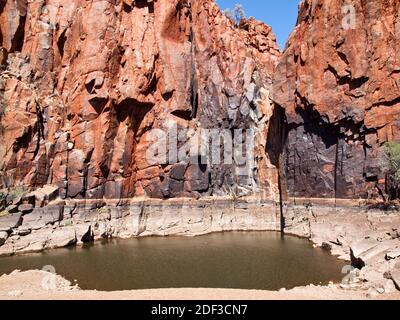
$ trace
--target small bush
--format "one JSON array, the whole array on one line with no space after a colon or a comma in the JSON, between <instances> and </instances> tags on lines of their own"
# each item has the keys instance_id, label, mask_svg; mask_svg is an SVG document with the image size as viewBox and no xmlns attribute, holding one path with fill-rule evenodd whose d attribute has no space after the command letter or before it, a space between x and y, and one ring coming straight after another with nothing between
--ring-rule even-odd
<instances>
[{"instance_id":1,"label":"small bush","mask_svg":"<svg viewBox=\"0 0 400 320\"><path fill-rule=\"evenodd\" d=\"M389 142L384 145L383 150L383 167L387 174L387 192L391 199L398 199L400 195L399 190L400 192L400 143L393 142Z\"/></svg>"},{"instance_id":2,"label":"small bush","mask_svg":"<svg viewBox=\"0 0 400 320\"><path fill-rule=\"evenodd\" d=\"M236 4L234 10L234 16L236 25L239 26L241 21L244 19L246 19L246 15L244 10L243 5L239 4Z\"/></svg>"},{"instance_id":3,"label":"small bush","mask_svg":"<svg viewBox=\"0 0 400 320\"><path fill-rule=\"evenodd\" d=\"M29 190L24 186L17 186L12 188L11 188L8 193L10 195L14 197L21 197L21 198L25 196L29 193Z\"/></svg>"},{"instance_id":4,"label":"small bush","mask_svg":"<svg viewBox=\"0 0 400 320\"><path fill-rule=\"evenodd\" d=\"M238 27L239 26L242 19L246 19L246 15L242 4L236 4L233 10L229 8L228 8L223 11L223 14L229 19L234 21L236 27Z\"/></svg>"},{"instance_id":5,"label":"small bush","mask_svg":"<svg viewBox=\"0 0 400 320\"><path fill-rule=\"evenodd\" d=\"M27 187L23 186L17 186L7 189L2 189L0 192L0 211L2 211L6 209L6 208L10 203L9 195L10 197L11 195L11 200L14 204L14 200L18 198L22 198L28 194L29 193L29 189Z\"/></svg>"},{"instance_id":6,"label":"small bush","mask_svg":"<svg viewBox=\"0 0 400 320\"><path fill-rule=\"evenodd\" d=\"M102 215L104 215L108 213L108 211L107 207L99 207L101 208L97 208L97 214Z\"/></svg>"},{"instance_id":7,"label":"small bush","mask_svg":"<svg viewBox=\"0 0 400 320\"><path fill-rule=\"evenodd\" d=\"M229 8L226 9L221 12L229 19L232 20L234 20L234 15L233 11Z\"/></svg>"},{"instance_id":8,"label":"small bush","mask_svg":"<svg viewBox=\"0 0 400 320\"><path fill-rule=\"evenodd\" d=\"M396 182L400 182L400 143L393 142L389 142L384 145L384 149L386 164L386 168L388 172Z\"/></svg>"}]
</instances>

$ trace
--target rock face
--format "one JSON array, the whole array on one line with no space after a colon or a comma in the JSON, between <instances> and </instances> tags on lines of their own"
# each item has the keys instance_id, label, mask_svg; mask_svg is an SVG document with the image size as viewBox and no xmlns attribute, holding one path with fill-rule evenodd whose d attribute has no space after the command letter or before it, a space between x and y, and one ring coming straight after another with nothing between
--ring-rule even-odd
<instances>
[{"instance_id":1,"label":"rock face","mask_svg":"<svg viewBox=\"0 0 400 320\"><path fill-rule=\"evenodd\" d=\"M277 200L280 193L298 197L331 198L360 198L377 197L388 185L380 159L381 145L390 140L399 141L400 83L399 39L400 35L400 4L395 0L377 2L305 0L301 2L297 25L282 57L270 27L251 19L237 27L222 14L213 0L68 1L50 0L43 1L7 0L0 3L0 188L8 188L21 184L34 188L55 184L61 198L94 199L145 196L163 198L263 194L264 198ZM222 140L226 142L221 150L213 150L214 141L218 146ZM230 150L230 144L240 149ZM251 129L254 139L247 135ZM281 172L279 184L278 166Z\"/></svg>"},{"instance_id":2,"label":"rock face","mask_svg":"<svg viewBox=\"0 0 400 320\"><path fill-rule=\"evenodd\" d=\"M99 204L98 201L91 201L79 199L52 202L43 209L36 209L31 213L23 215L14 215L0 216L0 256L42 251L46 249L65 247L70 245L86 243L109 238L124 238L158 236L194 236L217 232L238 231L280 231L280 216L279 209L274 201L266 200L261 201L252 199L246 200L240 199L236 201L212 198L192 199L171 199L167 201L160 199L147 199L133 198L121 200L117 199L104 201L106 205Z\"/></svg>"},{"instance_id":3,"label":"rock face","mask_svg":"<svg viewBox=\"0 0 400 320\"><path fill-rule=\"evenodd\" d=\"M380 146L390 140L400 141L399 119L400 111L400 57L398 53L400 48L400 3L396 0L378 1L306 0L301 3L297 25L288 42L286 49L274 75L273 100L284 110L287 123L284 135L286 140L284 156L286 165L286 184L290 195L300 197L353 198L376 196L385 188L385 176L379 161Z\"/></svg>"},{"instance_id":4,"label":"rock face","mask_svg":"<svg viewBox=\"0 0 400 320\"><path fill-rule=\"evenodd\" d=\"M281 55L270 27L250 19L237 28L220 12L213 0L154 0L72 1L50 0L40 1L6 0L0 3L0 39L3 69L0 80L0 189L22 184L35 188L48 184L57 185L62 198L119 198L145 195L157 198L166 198L183 196L220 195L265 191L267 197L274 198L278 194L277 171L266 149L267 136L278 129L270 124L274 106L269 99L273 71ZM235 158L233 163L196 163L205 155L199 147L203 129L216 129L229 134L229 138L251 147L251 142L234 132L249 130L255 131L255 163L243 168L243 164ZM168 133L168 139L157 138L161 148L167 149L168 161L150 158L147 153L154 140L150 135L155 129ZM185 151L177 160L173 154L174 143L181 147L189 144L195 148L188 157Z\"/></svg>"}]
</instances>

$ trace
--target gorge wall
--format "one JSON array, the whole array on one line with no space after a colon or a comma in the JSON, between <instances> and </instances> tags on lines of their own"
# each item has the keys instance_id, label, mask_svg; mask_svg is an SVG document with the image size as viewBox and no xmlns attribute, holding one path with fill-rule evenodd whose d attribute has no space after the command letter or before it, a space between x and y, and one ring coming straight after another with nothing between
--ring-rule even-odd
<instances>
[{"instance_id":1,"label":"gorge wall","mask_svg":"<svg viewBox=\"0 0 400 320\"><path fill-rule=\"evenodd\" d=\"M96 1L76 0L71 1L53 0L40 1L4 0L0 7L0 40L3 57L0 88L1 110L0 187L7 188L21 184L35 188L48 184L57 184L62 198L80 198L93 199L144 196L159 198L240 195L263 191L266 197L275 198L278 194L276 166L272 165L265 149L273 105L269 99L273 71L281 55L270 27L254 20L243 21L239 29L224 16L212 0L129 0ZM252 129L255 133L255 164L242 168L240 161L223 162L197 161L205 155L199 146L202 138L201 130L221 130L221 137L228 131L228 139L238 139L250 148L251 144L245 137L233 133ZM153 140L147 136L154 128L168 133L168 139L162 142L167 151L168 161L150 161L146 155ZM174 138L179 149L183 148L179 158L171 156ZM185 151L185 145L189 145L196 150ZM248 150L244 148L242 152L244 157ZM237 173L244 168L246 174Z\"/></svg>"},{"instance_id":2,"label":"gorge wall","mask_svg":"<svg viewBox=\"0 0 400 320\"><path fill-rule=\"evenodd\" d=\"M396 0L378 1L306 0L301 2L297 25L288 42L284 53L274 74L274 80L272 98L284 111L286 120L284 160L286 189L291 197L339 198L359 198L378 197L380 192L385 190L386 176L380 157L381 147L387 141L400 141L399 119L400 111L400 3Z\"/></svg>"},{"instance_id":3,"label":"gorge wall","mask_svg":"<svg viewBox=\"0 0 400 320\"><path fill-rule=\"evenodd\" d=\"M400 29L400 5L397 0L374 1L364 0L303 0L300 5L297 25L282 56L270 27L251 19L237 26L223 15L213 0L115 0L111 1L3 0L0 4L1 75L0 80L0 189L22 184L35 188L48 184L58 185L61 198L90 199L142 196L165 198L261 194L265 199L278 200L280 196L326 198L377 198L385 188L387 181L380 159L381 146L387 141L399 141L400 83L399 39ZM228 140L244 142L243 156L252 146L244 137L233 133L251 129L255 134L255 164L245 168L245 174L238 174L243 168L239 161L215 164L201 151L202 129L228 133ZM170 133L175 124L179 133L175 133L178 147L195 146L195 152L184 151L180 158L150 163L146 154L152 142L148 134L157 128ZM173 147L168 139L159 142L170 154ZM207 158L205 164L192 161Z\"/></svg>"}]
</instances>

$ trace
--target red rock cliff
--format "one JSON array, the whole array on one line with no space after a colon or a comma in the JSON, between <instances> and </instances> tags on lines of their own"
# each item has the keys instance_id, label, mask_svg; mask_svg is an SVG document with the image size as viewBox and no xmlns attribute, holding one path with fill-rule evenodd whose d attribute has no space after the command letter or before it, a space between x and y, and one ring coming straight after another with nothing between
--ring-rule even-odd
<instances>
[{"instance_id":1,"label":"red rock cliff","mask_svg":"<svg viewBox=\"0 0 400 320\"><path fill-rule=\"evenodd\" d=\"M306 197L355 198L378 195L379 191L385 188L385 174L379 159L379 154L382 144L390 140L400 141L400 4L398 0L373 1L315 0L304 0L300 6L298 23L288 42L287 47L275 72L273 90L273 100L285 110L287 120L285 154L287 188L292 196Z\"/></svg>"},{"instance_id":2,"label":"red rock cliff","mask_svg":"<svg viewBox=\"0 0 400 320\"><path fill-rule=\"evenodd\" d=\"M268 97L274 69L280 54L270 27L253 20L243 22L240 28L235 28L220 11L213 0L110 0L106 1L84 0L0 0L0 41L1 45L0 116L0 187L9 187L21 184L37 187L46 184L58 184L62 197L83 198L114 198L144 195L160 198L184 196L219 195L264 191L269 198L277 195L277 173L272 159L276 154L266 152L266 143L269 130L276 131L279 125L269 126L270 119L273 115L273 107ZM153 129L169 130L176 122L179 131L190 132L179 140L181 144L198 138L200 129L253 129L256 133L256 166L249 168L246 178L236 174L239 164L209 165L190 164L186 161L167 163L149 163L146 154L150 143L146 135Z\"/></svg>"}]
</instances>

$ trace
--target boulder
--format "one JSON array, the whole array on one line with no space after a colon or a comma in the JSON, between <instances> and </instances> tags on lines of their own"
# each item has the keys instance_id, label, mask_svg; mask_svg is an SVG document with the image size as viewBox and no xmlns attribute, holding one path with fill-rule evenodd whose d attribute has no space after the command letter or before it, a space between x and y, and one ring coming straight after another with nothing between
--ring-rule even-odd
<instances>
[{"instance_id":1,"label":"boulder","mask_svg":"<svg viewBox=\"0 0 400 320\"><path fill-rule=\"evenodd\" d=\"M195 191L207 191L209 187L209 182L210 177L209 176L209 172L206 165L196 165L192 164L188 166L188 167L185 174L185 183L186 189L192 192Z\"/></svg>"},{"instance_id":2,"label":"boulder","mask_svg":"<svg viewBox=\"0 0 400 320\"><path fill-rule=\"evenodd\" d=\"M390 275L391 275L391 279L392 279L397 289L400 290L400 268L396 268L398 269L393 270Z\"/></svg>"},{"instance_id":3,"label":"boulder","mask_svg":"<svg viewBox=\"0 0 400 320\"><path fill-rule=\"evenodd\" d=\"M400 257L400 248L395 248L397 249L390 250L386 255L386 260L393 260L399 257Z\"/></svg>"},{"instance_id":4,"label":"boulder","mask_svg":"<svg viewBox=\"0 0 400 320\"><path fill-rule=\"evenodd\" d=\"M53 230L41 230L41 231L29 234L29 235L20 238L20 239L17 246L15 246L15 251L19 253L39 252L45 249L49 241L49 236L52 231Z\"/></svg>"},{"instance_id":5,"label":"boulder","mask_svg":"<svg viewBox=\"0 0 400 320\"><path fill-rule=\"evenodd\" d=\"M391 230L388 234L389 234L389 235L392 239L396 239L400 238L400 234L398 230L396 229Z\"/></svg>"},{"instance_id":6,"label":"boulder","mask_svg":"<svg viewBox=\"0 0 400 320\"><path fill-rule=\"evenodd\" d=\"M20 204L22 199L21 198L21 197L17 195L10 193L12 194L8 193L6 199L6 203L9 205L16 205Z\"/></svg>"},{"instance_id":7,"label":"boulder","mask_svg":"<svg viewBox=\"0 0 400 320\"><path fill-rule=\"evenodd\" d=\"M5 256L10 256L14 254L15 252L13 244L8 241L4 244L5 245L0 246L0 257Z\"/></svg>"},{"instance_id":8,"label":"boulder","mask_svg":"<svg viewBox=\"0 0 400 320\"><path fill-rule=\"evenodd\" d=\"M46 225L45 220L42 219L42 216L40 211L35 211L30 214L23 217L23 227L26 229L34 230L38 230L44 228Z\"/></svg>"},{"instance_id":9,"label":"boulder","mask_svg":"<svg viewBox=\"0 0 400 320\"><path fill-rule=\"evenodd\" d=\"M20 236L25 236L31 233L31 229L21 226L19 227L17 227L19 228L13 231Z\"/></svg>"},{"instance_id":10,"label":"boulder","mask_svg":"<svg viewBox=\"0 0 400 320\"><path fill-rule=\"evenodd\" d=\"M379 243L377 240L367 239L363 239L365 240L362 240L352 244L350 248L351 250L351 257L353 265L357 267L364 267L365 263L362 259L362 255L375 248Z\"/></svg>"},{"instance_id":11,"label":"boulder","mask_svg":"<svg viewBox=\"0 0 400 320\"><path fill-rule=\"evenodd\" d=\"M22 212L23 214L27 214L31 212L34 208L33 204L28 203L26 204L22 204L18 206L18 211Z\"/></svg>"},{"instance_id":12,"label":"boulder","mask_svg":"<svg viewBox=\"0 0 400 320\"><path fill-rule=\"evenodd\" d=\"M50 242L49 246L52 248L60 248L68 246L75 244L77 240L76 237L76 233L74 228L72 227L62 227L64 228L56 229L50 236Z\"/></svg>"},{"instance_id":13,"label":"boulder","mask_svg":"<svg viewBox=\"0 0 400 320\"><path fill-rule=\"evenodd\" d=\"M27 194L22 197L22 203L25 204L30 204L35 205L35 196L33 194L29 193Z\"/></svg>"},{"instance_id":14,"label":"boulder","mask_svg":"<svg viewBox=\"0 0 400 320\"><path fill-rule=\"evenodd\" d=\"M59 189L57 186L53 185L47 185L43 187L34 191L31 192L26 196L31 198L34 197L35 201L35 206L38 207L42 207L46 205L48 203L54 200L58 197L59 192L58 194Z\"/></svg>"},{"instance_id":15,"label":"boulder","mask_svg":"<svg viewBox=\"0 0 400 320\"><path fill-rule=\"evenodd\" d=\"M60 203L47 206L43 208L35 208L31 213L24 216L23 219L23 227L28 228L35 230L42 228L47 225L53 224L62 220L63 218L63 213L64 203L60 201Z\"/></svg>"},{"instance_id":16,"label":"boulder","mask_svg":"<svg viewBox=\"0 0 400 320\"><path fill-rule=\"evenodd\" d=\"M179 181L184 180L185 171L186 169L186 165L182 164L177 164L172 167L170 171L170 178L174 179Z\"/></svg>"},{"instance_id":17,"label":"boulder","mask_svg":"<svg viewBox=\"0 0 400 320\"><path fill-rule=\"evenodd\" d=\"M4 244L8 237L8 233L4 231L0 231L0 246L2 246Z\"/></svg>"},{"instance_id":18,"label":"boulder","mask_svg":"<svg viewBox=\"0 0 400 320\"><path fill-rule=\"evenodd\" d=\"M366 265L376 261L384 261L386 256L388 252L395 248L398 243L398 240L389 240L380 242L376 240L366 239L351 245L351 258L354 266L359 267L363 267Z\"/></svg>"},{"instance_id":19,"label":"boulder","mask_svg":"<svg viewBox=\"0 0 400 320\"><path fill-rule=\"evenodd\" d=\"M396 286L394 282L395 281L390 280L386 280L384 283L384 289L386 294L391 294L396 292Z\"/></svg>"},{"instance_id":20,"label":"boulder","mask_svg":"<svg viewBox=\"0 0 400 320\"><path fill-rule=\"evenodd\" d=\"M11 214L4 216L0 217L0 231L4 231L8 232L12 230L14 228L16 228L21 225L22 219L22 215L19 213L15 213L17 214Z\"/></svg>"},{"instance_id":21,"label":"boulder","mask_svg":"<svg viewBox=\"0 0 400 320\"><path fill-rule=\"evenodd\" d=\"M93 241L94 239L94 233L91 224L83 224L75 226L74 226L78 243L88 243Z\"/></svg>"},{"instance_id":22,"label":"boulder","mask_svg":"<svg viewBox=\"0 0 400 320\"><path fill-rule=\"evenodd\" d=\"M393 240L380 242L376 240L371 241L367 240L357 243L351 247L351 258L354 265L358 267L363 267L374 262L379 261L384 262L386 255L389 251L395 247L398 242L397 240Z\"/></svg>"}]
</instances>

